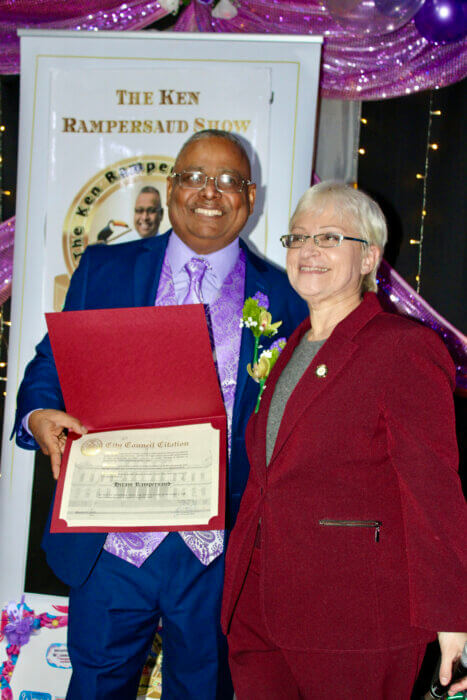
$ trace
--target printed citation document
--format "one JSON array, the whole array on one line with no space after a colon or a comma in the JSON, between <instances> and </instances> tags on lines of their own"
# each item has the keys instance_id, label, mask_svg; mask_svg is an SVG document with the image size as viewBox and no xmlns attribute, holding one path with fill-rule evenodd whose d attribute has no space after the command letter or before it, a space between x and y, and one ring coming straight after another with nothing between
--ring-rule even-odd
<instances>
[{"instance_id":1,"label":"printed citation document","mask_svg":"<svg viewBox=\"0 0 467 700\"><path fill-rule=\"evenodd\" d=\"M52 348L67 412L81 420L88 429L87 435L69 434L62 460L51 524L51 532L86 532L223 529L225 515L226 417L213 358L203 305L197 305L61 312L46 315Z\"/></svg>"}]
</instances>

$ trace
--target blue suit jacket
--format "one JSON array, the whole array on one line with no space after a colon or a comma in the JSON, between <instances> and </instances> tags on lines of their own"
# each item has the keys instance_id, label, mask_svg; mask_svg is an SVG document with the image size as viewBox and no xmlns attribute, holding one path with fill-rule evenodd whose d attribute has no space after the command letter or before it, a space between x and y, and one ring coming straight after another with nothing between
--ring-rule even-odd
<instances>
[{"instance_id":1,"label":"blue suit jacket","mask_svg":"<svg viewBox=\"0 0 467 700\"><path fill-rule=\"evenodd\" d=\"M164 256L170 233L117 246L91 246L87 248L71 281L65 304L64 310L120 308L152 306L155 300ZM247 421L254 408L259 387L247 374L246 365L252 361L254 341L251 330L244 328L242 334L232 431L232 448L228 471L228 526L232 527L239 509L240 500L246 484L249 468L245 447L244 434ZM48 336L46 335L36 348L36 355L26 369L18 394L14 431L19 446L28 449L38 449L38 445L21 427L21 421L28 412L38 408L65 409ZM284 273L257 256L241 241L241 245L246 255L245 297L253 296L259 290L269 297L273 320L283 320L279 335L288 337L294 329L307 315L307 307L291 288ZM105 533L67 534L50 534L48 523L43 540L48 562L58 577L73 587L79 585L87 578L106 539ZM74 357L70 347L70 361L85 362L85 358Z\"/></svg>"}]
</instances>

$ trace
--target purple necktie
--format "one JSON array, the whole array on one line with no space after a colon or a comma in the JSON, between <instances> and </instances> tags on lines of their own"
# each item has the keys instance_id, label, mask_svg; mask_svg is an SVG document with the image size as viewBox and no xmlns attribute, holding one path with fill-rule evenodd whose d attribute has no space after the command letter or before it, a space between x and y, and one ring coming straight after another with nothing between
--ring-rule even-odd
<instances>
[{"instance_id":1,"label":"purple necktie","mask_svg":"<svg viewBox=\"0 0 467 700\"><path fill-rule=\"evenodd\" d=\"M186 263L184 267L189 277L189 287L186 295L181 304L189 304L204 303L201 287L202 281L209 264L205 259L196 257L194 257Z\"/></svg>"}]
</instances>

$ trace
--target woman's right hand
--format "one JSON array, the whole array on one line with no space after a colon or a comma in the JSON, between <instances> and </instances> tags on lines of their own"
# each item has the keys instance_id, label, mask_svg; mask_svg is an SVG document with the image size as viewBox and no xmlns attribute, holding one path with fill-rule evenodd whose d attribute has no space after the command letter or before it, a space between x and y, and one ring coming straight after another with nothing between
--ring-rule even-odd
<instances>
[{"instance_id":1,"label":"woman's right hand","mask_svg":"<svg viewBox=\"0 0 467 700\"><path fill-rule=\"evenodd\" d=\"M467 633L455 632L439 632L438 636L441 652L441 661L439 673L440 682L447 687L451 679L453 664L459 659L462 653L464 646L467 642ZM451 685L448 692L448 697L462 691L467 690L467 675Z\"/></svg>"}]
</instances>

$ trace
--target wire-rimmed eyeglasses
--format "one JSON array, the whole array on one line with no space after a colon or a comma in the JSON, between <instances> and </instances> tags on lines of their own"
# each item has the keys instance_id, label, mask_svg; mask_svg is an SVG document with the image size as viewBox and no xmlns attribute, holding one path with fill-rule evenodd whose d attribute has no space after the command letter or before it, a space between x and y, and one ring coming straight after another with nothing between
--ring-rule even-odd
<instances>
[{"instance_id":1,"label":"wire-rimmed eyeglasses","mask_svg":"<svg viewBox=\"0 0 467 700\"><path fill-rule=\"evenodd\" d=\"M302 234L296 234L292 233L283 235L280 239L282 244L285 248L301 248L309 239L313 239L314 244L319 247L326 248L330 248L340 246L343 240L348 240L360 242L366 245L369 243L366 240L359 238L347 236L343 234L335 232L327 232L310 235Z\"/></svg>"},{"instance_id":2,"label":"wire-rimmed eyeglasses","mask_svg":"<svg viewBox=\"0 0 467 700\"><path fill-rule=\"evenodd\" d=\"M245 185L250 185L252 181L241 178L241 176L234 173L226 172L221 173L215 176L209 176L200 171L183 171L179 173L172 173L171 178L177 177L181 188L186 189L200 190L206 187L209 180L213 180L215 186L218 191L225 193L238 193L242 191Z\"/></svg>"}]
</instances>

